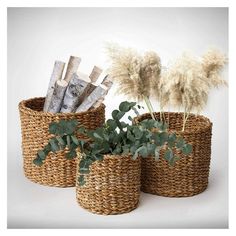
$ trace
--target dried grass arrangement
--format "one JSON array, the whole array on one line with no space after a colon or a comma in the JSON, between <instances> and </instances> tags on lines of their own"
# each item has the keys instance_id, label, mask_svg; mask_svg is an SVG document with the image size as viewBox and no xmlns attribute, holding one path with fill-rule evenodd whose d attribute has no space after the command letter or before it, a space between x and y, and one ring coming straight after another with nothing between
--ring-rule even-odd
<instances>
[{"instance_id":1,"label":"dried grass arrangement","mask_svg":"<svg viewBox=\"0 0 236 236\"><path fill-rule=\"evenodd\" d=\"M156 84L152 90L152 95L157 98L160 102L161 110L168 106L176 107L184 112L183 122L183 126L182 131L186 130L185 129L186 123L190 113L191 112L199 114L207 104L209 93L212 88L217 88L223 85L227 85L227 82L221 78L220 74L227 61L226 57L219 51L215 49L212 49L208 51L200 58L195 57L191 54L185 53L172 64L162 75L160 81L154 80Z\"/></svg>"},{"instance_id":2,"label":"dried grass arrangement","mask_svg":"<svg viewBox=\"0 0 236 236\"><path fill-rule=\"evenodd\" d=\"M119 93L126 95L130 98L140 101L144 101L153 119L155 119L154 114L154 110L150 101L150 97L156 98L160 105L160 120L165 119L162 113L166 107L174 107L183 110L183 126L182 130L184 131L190 112L200 113L207 103L209 93L212 88L217 88L223 85L227 85L227 82L221 78L221 72L227 62L226 56L217 49L210 49L200 58L194 56L188 53L184 53L181 57L177 59L164 71L162 67L160 58L156 52L152 51L146 52L143 56L133 49L129 48L123 48L115 44L109 44L107 47L107 53L111 61L109 72L112 77L114 82L117 83Z\"/></svg>"}]
</instances>

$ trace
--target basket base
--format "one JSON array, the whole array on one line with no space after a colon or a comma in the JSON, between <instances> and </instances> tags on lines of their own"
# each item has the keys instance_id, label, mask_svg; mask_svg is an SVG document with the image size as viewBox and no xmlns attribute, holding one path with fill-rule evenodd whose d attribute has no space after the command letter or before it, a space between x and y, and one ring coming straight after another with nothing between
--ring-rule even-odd
<instances>
[{"instance_id":1,"label":"basket base","mask_svg":"<svg viewBox=\"0 0 236 236\"><path fill-rule=\"evenodd\" d=\"M185 197L190 197L196 195L197 195L203 192L207 189L208 185L207 185L202 188L197 190L198 191L188 192L179 192L179 193L177 192L173 193L175 192L170 193L166 192L160 192L156 190L154 190L148 189L142 186L141 189L142 192L155 195L159 196L168 197L178 198Z\"/></svg>"},{"instance_id":2,"label":"basket base","mask_svg":"<svg viewBox=\"0 0 236 236\"><path fill-rule=\"evenodd\" d=\"M55 183L55 182L53 183L45 182L33 179L34 178L31 178L25 174L24 174L26 178L27 179L32 182L38 184L49 187L57 187L64 188L71 187L75 187L75 182L73 183L67 183L69 184L62 183L64 184L60 183Z\"/></svg>"},{"instance_id":3,"label":"basket base","mask_svg":"<svg viewBox=\"0 0 236 236\"><path fill-rule=\"evenodd\" d=\"M139 201L136 202L132 207L126 208L122 210L117 211L106 209L103 208L102 210L96 209L87 208L78 201L78 200L77 198L77 203L84 209L90 212L90 213L102 215L115 215L128 213L134 210L138 207L139 203Z\"/></svg>"}]
</instances>

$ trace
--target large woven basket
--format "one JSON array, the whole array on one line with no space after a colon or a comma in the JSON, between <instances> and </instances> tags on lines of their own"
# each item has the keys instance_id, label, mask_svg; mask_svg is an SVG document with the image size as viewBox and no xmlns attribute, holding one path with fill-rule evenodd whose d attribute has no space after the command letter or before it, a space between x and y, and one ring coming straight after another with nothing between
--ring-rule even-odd
<instances>
[{"instance_id":1,"label":"large woven basket","mask_svg":"<svg viewBox=\"0 0 236 236\"><path fill-rule=\"evenodd\" d=\"M198 115L190 114L186 124L185 131L182 133L183 117L183 113L170 112L170 113L164 113L166 121L169 125L169 131L175 131L177 135L181 135L188 143L192 144L193 150L191 154L187 157L179 152L175 151L175 152L180 158L172 168L163 157L164 153L161 150L160 159L156 162L153 157L143 158L142 157L141 189L143 192L150 193L162 196L173 197L186 197L195 195L200 193L207 189L210 164L211 150L212 124L208 118ZM150 118L150 114L143 114L135 119L136 122ZM159 118L159 113L155 113L155 117Z\"/></svg>"},{"instance_id":2,"label":"large woven basket","mask_svg":"<svg viewBox=\"0 0 236 236\"><path fill-rule=\"evenodd\" d=\"M75 186L76 166L75 159L69 160L65 159L65 151L59 151L55 154L51 152L47 157L43 165L39 167L33 164L33 159L35 159L37 152L44 147L52 136L48 131L49 125L52 121L58 121L62 119L67 120L72 119L76 119L85 127L89 129L94 129L102 125L105 120L105 107L103 104L97 108L86 112L76 113L58 113L54 114L42 111L45 98L33 98L28 100L25 100L19 103L19 107L21 123L22 139L22 146L24 162L24 173L27 178L36 183L49 186L66 187ZM78 136L78 138L86 138L82 136Z\"/></svg>"},{"instance_id":3,"label":"large woven basket","mask_svg":"<svg viewBox=\"0 0 236 236\"><path fill-rule=\"evenodd\" d=\"M103 161L98 161L93 163L90 167L90 173L86 177L86 182L84 186L79 186L78 179L79 174L79 170L77 167L77 175L76 194L77 202L84 208L93 213L101 214L106 215L126 213L132 211L138 206L140 193L140 188L141 162L140 158L135 159L137 160L132 160L130 156L109 155L105 155ZM78 163L79 166L79 160Z\"/></svg>"}]
</instances>

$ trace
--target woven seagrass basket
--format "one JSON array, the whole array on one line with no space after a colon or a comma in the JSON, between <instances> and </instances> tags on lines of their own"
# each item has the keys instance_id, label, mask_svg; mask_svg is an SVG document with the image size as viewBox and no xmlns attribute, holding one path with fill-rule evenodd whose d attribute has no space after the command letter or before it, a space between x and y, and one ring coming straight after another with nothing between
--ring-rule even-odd
<instances>
[{"instance_id":1,"label":"woven seagrass basket","mask_svg":"<svg viewBox=\"0 0 236 236\"><path fill-rule=\"evenodd\" d=\"M47 157L43 165L40 167L33 164L33 159L35 159L37 152L45 146L53 135L48 132L49 124L54 121L58 121L62 119L66 120L73 119L77 119L85 127L89 129L94 129L102 125L105 120L105 107L103 104L99 107L86 112L76 113L58 113L54 114L42 111L45 99L46 98L41 97L39 98L34 98L23 101L19 103L19 107L21 123L22 143L22 147L24 163L24 173L27 178L36 183L49 186L66 187L75 186L76 166L75 159L69 160L65 158L65 151L59 151L56 153L50 153ZM78 138L87 138L82 136L78 136Z\"/></svg>"},{"instance_id":2,"label":"woven seagrass basket","mask_svg":"<svg viewBox=\"0 0 236 236\"><path fill-rule=\"evenodd\" d=\"M200 193L207 189L210 164L211 150L212 124L208 118L198 115L190 114L186 124L185 131L182 133L183 117L183 113L170 112L170 113L164 113L166 122L169 124L169 131L174 131L177 135L181 135L186 141L192 145L193 149L192 153L188 157L176 150L174 151L180 158L173 167L169 165L167 161L164 158L164 152L161 151L159 160L155 162L154 157L142 158L141 170L141 189L143 192L170 197L189 197ZM135 118L135 123L145 119L151 119L150 114L144 114ZM155 113L155 115L159 120L159 113Z\"/></svg>"},{"instance_id":3,"label":"woven seagrass basket","mask_svg":"<svg viewBox=\"0 0 236 236\"><path fill-rule=\"evenodd\" d=\"M105 215L118 214L126 213L131 211L137 208L139 202L140 190L141 161L139 157L135 160L132 160L130 155L125 156L113 155L105 155L103 160L95 162L90 166L90 172L85 178L86 182L84 186L79 186L78 180L79 172L79 168L77 168L77 175L76 193L77 203L84 208L93 213ZM79 160L78 163L79 166Z\"/></svg>"}]
</instances>

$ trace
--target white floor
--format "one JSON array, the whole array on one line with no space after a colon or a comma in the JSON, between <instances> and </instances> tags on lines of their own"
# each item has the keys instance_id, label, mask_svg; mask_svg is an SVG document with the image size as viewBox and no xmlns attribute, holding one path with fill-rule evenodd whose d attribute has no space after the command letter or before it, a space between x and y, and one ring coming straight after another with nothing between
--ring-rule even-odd
<instances>
[{"instance_id":1,"label":"white floor","mask_svg":"<svg viewBox=\"0 0 236 236\"><path fill-rule=\"evenodd\" d=\"M20 154L12 153L9 150L9 155L15 155L16 162L8 164L8 228L228 228L228 216L227 175L225 170L226 166L216 167L213 160L210 178L210 183L208 189L204 192L196 196L188 198L167 198L143 193L141 194L140 203L137 209L129 213L120 215L110 216L101 216L90 213L83 209L76 203L75 196L75 188L58 188L41 186L33 183L23 176L22 162Z\"/></svg>"}]
</instances>

